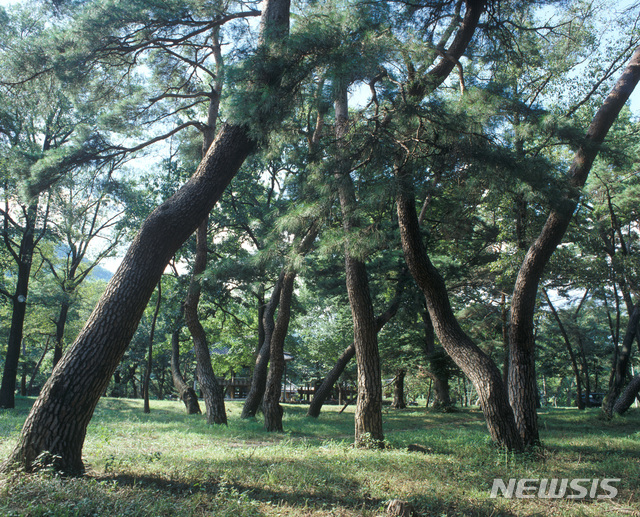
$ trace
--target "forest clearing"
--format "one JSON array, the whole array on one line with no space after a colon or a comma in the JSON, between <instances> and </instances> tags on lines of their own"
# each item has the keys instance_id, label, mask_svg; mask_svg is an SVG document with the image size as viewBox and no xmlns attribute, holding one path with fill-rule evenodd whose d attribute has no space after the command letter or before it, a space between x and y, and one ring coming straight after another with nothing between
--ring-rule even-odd
<instances>
[{"instance_id":1,"label":"forest clearing","mask_svg":"<svg viewBox=\"0 0 640 517\"><path fill-rule=\"evenodd\" d=\"M638 515L640 364L640 36L639 0L0 0L0 474L2 481L1 513L20 515L537 515Z\"/></svg>"},{"instance_id":2,"label":"forest clearing","mask_svg":"<svg viewBox=\"0 0 640 517\"><path fill-rule=\"evenodd\" d=\"M207 426L202 417L187 414L177 401L154 401L151 414L142 413L142 400L103 398L89 427L84 451L88 472L84 478L65 478L46 468L37 475L4 477L0 490L0 513L5 516L84 516L88 515L151 516L383 516L390 499L408 501L421 516L634 516L640 513L640 495L637 481L640 476L640 413L636 408L610 422L602 419L595 409L583 413L574 408L548 408L539 412L543 446L525 455L514 455L495 449L478 408L445 413L414 407L404 410L384 409L387 446L384 450L353 449L353 408L339 414L340 405L328 406L318 420L306 417L304 405L285 405L285 433L267 433L259 421L240 419L241 403L228 404L229 426ZM544 499L490 498L494 478L620 479L614 499ZM0 415L0 455L7 456L33 399L20 399L15 413ZM424 451L408 452L409 445L424 447Z\"/></svg>"}]
</instances>

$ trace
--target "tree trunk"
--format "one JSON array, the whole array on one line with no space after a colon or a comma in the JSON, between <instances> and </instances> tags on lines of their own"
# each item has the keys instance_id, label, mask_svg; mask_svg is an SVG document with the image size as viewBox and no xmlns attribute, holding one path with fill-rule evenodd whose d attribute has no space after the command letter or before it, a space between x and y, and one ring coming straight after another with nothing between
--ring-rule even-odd
<instances>
[{"instance_id":1,"label":"tree trunk","mask_svg":"<svg viewBox=\"0 0 640 517\"><path fill-rule=\"evenodd\" d=\"M225 125L194 175L177 193L159 207L146 219L94 311L73 345L61 360L42 391L25 423L20 439L9 459L9 463L17 463L30 470L36 457L45 450L60 457L59 468L71 474L84 471L81 455L86 429L98 401L129 344L147 304L166 266L179 248L207 215L254 146L245 126Z\"/></svg>"},{"instance_id":2,"label":"tree trunk","mask_svg":"<svg viewBox=\"0 0 640 517\"><path fill-rule=\"evenodd\" d=\"M63 349L64 332L70 306L69 302L66 299L62 301L58 318L56 321L56 333L53 359L52 363L54 368L62 357ZM66 296L67 292L62 294Z\"/></svg>"},{"instance_id":3,"label":"tree trunk","mask_svg":"<svg viewBox=\"0 0 640 517\"><path fill-rule=\"evenodd\" d=\"M427 374L433 382L433 386L435 393L433 407L440 410L447 411L452 407L450 393L448 361L448 356L440 348L436 348L434 328L426 306L422 315L425 332L425 347L426 357L429 363L429 370Z\"/></svg>"},{"instance_id":4,"label":"tree trunk","mask_svg":"<svg viewBox=\"0 0 640 517\"><path fill-rule=\"evenodd\" d=\"M186 324L192 336L197 364L197 374L198 382L203 394L208 424L227 424L227 420L224 402L224 394L218 383L211 364L211 359L205 330L199 320L198 313L198 307L201 291L200 279L206 268L207 258L207 243L208 217L205 218L197 229L196 238L196 252L190 285L184 304L184 312Z\"/></svg>"},{"instance_id":5,"label":"tree trunk","mask_svg":"<svg viewBox=\"0 0 640 517\"><path fill-rule=\"evenodd\" d=\"M12 315L1 386L0 387L0 408L15 408L15 395L18 365L21 349L24 323L26 312L28 289L33 256L35 245L35 228L38 206L37 198L27 207L25 229L21 241L18 256L16 260L18 264L18 271L15 292L11 299L12 303Z\"/></svg>"},{"instance_id":6,"label":"tree trunk","mask_svg":"<svg viewBox=\"0 0 640 517\"><path fill-rule=\"evenodd\" d=\"M343 352L332 369L327 375L320 386L315 392L306 415L317 419L324 403L331 393L335 384L344 371L347 365L355 355L355 346L353 342Z\"/></svg>"},{"instance_id":7,"label":"tree trunk","mask_svg":"<svg viewBox=\"0 0 640 517\"><path fill-rule=\"evenodd\" d=\"M355 355L355 344L351 343L343 352L332 369L327 375L320 386L316 391L308 409L307 416L317 418L325 401L331 393L335 384L344 371L347 365ZM378 334L390 319L394 317L400 307L401 295L406 279L408 276L408 271L404 270L399 277L396 291L396 295L387 310L376 318L376 327Z\"/></svg>"},{"instance_id":8,"label":"tree trunk","mask_svg":"<svg viewBox=\"0 0 640 517\"><path fill-rule=\"evenodd\" d=\"M180 362L179 358L180 350L179 336L180 332L180 328L173 330L172 337L171 371L173 382L180 399L185 405L187 414L200 414L201 412L198 401L198 397L192 387L187 384L180 370Z\"/></svg>"},{"instance_id":9,"label":"tree trunk","mask_svg":"<svg viewBox=\"0 0 640 517\"><path fill-rule=\"evenodd\" d=\"M179 248L204 220L255 145L246 125L225 124L193 176L180 190L158 208L146 219L102 297L74 344L61 360L45 386L27 418L18 443L6 463L6 469L16 465L30 471L37 456L45 451L59 458L55 467L68 473L80 473L84 471L81 454L87 426L98 402L129 343L149 299L166 266ZM261 20L266 31L261 38L277 44L276 38L287 35L290 0L266 0ZM273 88L283 70L276 65L256 80L256 88L263 84Z\"/></svg>"},{"instance_id":10,"label":"tree trunk","mask_svg":"<svg viewBox=\"0 0 640 517\"><path fill-rule=\"evenodd\" d=\"M161 282L159 280L157 288L157 299L155 309L152 320L149 338L148 353L147 361L143 383L143 413L150 413L149 394L149 389L152 366L153 366L153 343L156 325L162 299Z\"/></svg>"},{"instance_id":11,"label":"tree trunk","mask_svg":"<svg viewBox=\"0 0 640 517\"><path fill-rule=\"evenodd\" d=\"M498 445L514 451L522 450L522 442L518 434L514 418L500 372L493 362L461 329L451 308L446 287L442 278L430 261L422 242L411 183L401 170L396 170L399 181L397 193L398 222L400 229L403 250L408 267L426 299L428 312L436 334L447 353L473 383L480 397L480 403L492 438Z\"/></svg>"},{"instance_id":12,"label":"tree trunk","mask_svg":"<svg viewBox=\"0 0 640 517\"><path fill-rule=\"evenodd\" d=\"M627 411L638 395L640 388L640 375L633 378L626 388L622 394L615 403L613 407L613 412L621 415Z\"/></svg>"},{"instance_id":13,"label":"tree trunk","mask_svg":"<svg viewBox=\"0 0 640 517\"><path fill-rule=\"evenodd\" d=\"M635 305L630 315L622 345L619 351L612 382L609 388L609 391L602 404L602 412L608 418L612 417L615 405L620 394L628 372L630 358L632 350L633 342L638 336L640 320L640 303Z\"/></svg>"},{"instance_id":14,"label":"tree trunk","mask_svg":"<svg viewBox=\"0 0 640 517\"><path fill-rule=\"evenodd\" d=\"M397 371L396 376L394 380L394 397L392 405L393 409L404 409L407 407L406 405L404 393L404 380L406 375L406 371L403 367Z\"/></svg>"},{"instance_id":15,"label":"tree trunk","mask_svg":"<svg viewBox=\"0 0 640 517\"><path fill-rule=\"evenodd\" d=\"M640 47L635 50L630 62L592 121L584 141L575 153L573 162L568 174L570 190L566 196L550 214L538 237L528 250L517 276L512 297L509 340L510 346L509 395L519 432L525 445L539 444L536 407L537 399L535 364L534 316L538 286L545 267L564 235L577 205L580 193L603 141L640 78Z\"/></svg>"},{"instance_id":16,"label":"tree trunk","mask_svg":"<svg viewBox=\"0 0 640 517\"><path fill-rule=\"evenodd\" d=\"M263 320L262 324L263 334L263 340L260 347L253 372L251 386L243 407L241 418L251 418L255 417L262 403L266 386L271 346L271 340L275 325L274 317L276 309L280 300L280 293L285 273L283 270L274 286L270 299L263 311Z\"/></svg>"},{"instance_id":17,"label":"tree trunk","mask_svg":"<svg viewBox=\"0 0 640 517\"><path fill-rule=\"evenodd\" d=\"M354 255L350 248L349 237L360 229L360 221L355 217L356 201L355 192L349 169L344 160L340 160L343 169L335 174L338 184L338 191L342 213L344 231L348 235L345 247L345 266L347 291L353 320L355 352L357 363L358 394L355 416L355 445L361 447L379 447L383 445L382 412L382 394L380 362L374 312L370 294L366 267L364 261ZM344 140L348 130L348 114L347 85L343 83L336 93L335 105L336 133L339 149L338 153L343 153L347 144Z\"/></svg>"},{"instance_id":18,"label":"tree trunk","mask_svg":"<svg viewBox=\"0 0 640 517\"><path fill-rule=\"evenodd\" d=\"M283 432L282 422L283 410L280 404L282 378L285 366L284 355L284 343L288 330L292 297L296 274L294 271L287 271L284 275L281 287L278 313L274 329L270 341L270 360L263 401L264 423L266 430L270 432Z\"/></svg>"}]
</instances>

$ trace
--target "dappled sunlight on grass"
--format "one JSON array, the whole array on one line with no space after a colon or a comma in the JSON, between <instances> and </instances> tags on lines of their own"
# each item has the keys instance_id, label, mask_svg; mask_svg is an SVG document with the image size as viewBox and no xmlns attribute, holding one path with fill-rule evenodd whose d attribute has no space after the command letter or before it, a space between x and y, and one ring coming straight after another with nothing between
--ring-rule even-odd
<instances>
[{"instance_id":1,"label":"dappled sunlight on grass","mask_svg":"<svg viewBox=\"0 0 640 517\"><path fill-rule=\"evenodd\" d=\"M384 421L387 446L384 450L353 449L353 406L339 415L340 406L327 406L318 419L306 417L306 405L285 405L284 433L265 433L261 419L240 420L241 403L228 403L229 426L208 426L202 415L186 415L181 402L152 400L150 415L142 413L142 400L102 399L88 430L84 453L89 475L80 479L63 479L51 473L3 478L0 492L1 515L178 515L186 517L200 515L341 515L382 515L387 502L395 497L410 501L422 515L614 515L639 508L635 485L640 475L640 416L637 411L608 423L594 410L580 412L567 409L541 410L539 420L544 447L521 455L506 454L492 445L480 410L466 409L453 413L438 413L415 407L400 411L384 408ZM514 478L621 478L619 496L613 501L589 501L489 498L493 478ZM20 399L17 409L0 413L0 451L5 457L13 447L33 399ZM408 452L408 445L422 446L422 452Z\"/></svg>"}]
</instances>

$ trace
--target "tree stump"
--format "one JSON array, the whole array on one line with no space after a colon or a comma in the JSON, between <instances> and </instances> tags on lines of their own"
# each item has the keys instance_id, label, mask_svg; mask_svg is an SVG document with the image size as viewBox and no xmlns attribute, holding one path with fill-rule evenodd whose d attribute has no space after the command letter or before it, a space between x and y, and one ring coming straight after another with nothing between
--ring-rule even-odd
<instances>
[{"instance_id":1,"label":"tree stump","mask_svg":"<svg viewBox=\"0 0 640 517\"><path fill-rule=\"evenodd\" d=\"M416 511L410 503L397 499L393 499L395 500L390 501L388 505L386 510L386 514L390 517L410 517L417 516Z\"/></svg>"}]
</instances>

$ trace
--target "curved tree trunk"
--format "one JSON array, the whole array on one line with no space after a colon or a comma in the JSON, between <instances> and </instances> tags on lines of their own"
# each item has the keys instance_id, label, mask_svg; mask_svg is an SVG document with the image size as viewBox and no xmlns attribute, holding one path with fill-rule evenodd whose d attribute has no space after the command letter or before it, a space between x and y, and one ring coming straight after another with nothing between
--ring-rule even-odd
<instances>
[{"instance_id":1,"label":"curved tree trunk","mask_svg":"<svg viewBox=\"0 0 640 517\"><path fill-rule=\"evenodd\" d=\"M629 409L631 405L638 396L640 389L640 374L632 379L618 399L615 403L613 407L613 412L621 415Z\"/></svg>"},{"instance_id":2,"label":"curved tree trunk","mask_svg":"<svg viewBox=\"0 0 640 517\"><path fill-rule=\"evenodd\" d=\"M353 320L355 352L357 363L358 394L355 416L355 445L361 447L382 446L384 438L382 426L382 394L380 362L374 312L369 287L366 266L363 260L353 255L348 238L345 248L345 266L347 291ZM358 231L361 223L354 214L357 203L353 184L348 166L344 160L340 160L343 169L335 174L338 184L338 192L342 214L344 231L348 236ZM345 139L348 129L348 112L347 85L343 83L336 93L335 106L335 130L340 154L347 146Z\"/></svg>"},{"instance_id":3,"label":"curved tree trunk","mask_svg":"<svg viewBox=\"0 0 640 517\"><path fill-rule=\"evenodd\" d=\"M514 418L500 372L493 362L461 329L451 308L446 287L442 278L430 261L422 242L411 184L401 171L397 171L399 182L397 197L398 220L405 259L411 273L425 296L428 311L436 334L447 353L473 383L480 397L480 403L492 438L499 445L514 451L522 450L522 442L518 434Z\"/></svg>"},{"instance_id":4,"label":"curved tree trunk","mask_svg":"<svg viewBox=\"0 0 640 517\"><path fill-rule=\"evenodd\" d=\"M335 384L344 371L347 365L355 355L355 346L353 342L343 352L332 369L327 375L320 386L316 391L308 409L307 416L317 418L319 415L324 403L331 393Z\"/></svg>"},{"instance_id":5,"label":"curved tree trunk","mask_svg":"<svg viewBox=\"0 0 640 517\"><path fill-rule=\"evenodd\" d=\"M449 375L447 364L449 360L445 352L440 348L436 348L435 341L435 331L428 311L425 306L422 316L425 329L425 350L427 359L429 363L429 369L427 374L433 382L433 386L435 393L433 407L446 412L452 407L450 394Z\"/></svg>"},{"instance_id":6,"label":"curved tree trunk","mask_svg":"<svg viewBox=\"0 0 640 517\"><path fill-rule=\"evenodd\" d=\"M278 313L270 344L270 357L269 368L263 400L263 406L265 429L271 432L283 432L282 422L283 410L280 404L282 378L284 370L284 343L288 330L291 304L296 275L295 271L287 271L284 275L281 287Z\"/></svg>"},{"instance_id":7,"label":"curved tree trunk","mask_svg":"<svg viewBox=\"0 0 640 517\"><path fill-rule=\"evenodd\" d=\"M636 304L633 309L630 315L622 345L619 350L613 378L608 393L605 398L602 405L602 412L607 418L611 418L613 414L615 405L619 397L628 372L633 343L634 339L640 338L638 335L640 328L640 304Z\"/></svg>"},{"instance_id":8,"label":"curved tree trunk","mask_svg":"<svg viewBox=\"0 0 640 517\"><path fill-rule=\"evenodd\" d=\"M200 279L206 268L207 258L207 243L208 217L205 218L196 231L196 254L189 289L184 304L184 312L186 324L192 336L197 363L197 377L204 399L208 424L227 424L227 419L224 402L224 394L218 383L211 364L211 359L205 330L199 320L198 313L198 307L201 291Z\"/></svg>"},{"instance_id":9,"label":"curved tree trunk","mask_svg":"<svg viewBox=\"0 0 640 517\"><path fill-rule=\"evenodd\" d=\"M179 340L180 328L173 330L172 337L171 372L174 385L178 393L180 399L185 405L187 414L200 414L201 412L198 401L198 397L192 387L187 384L180 370L180 361L179 363L180 345Z\"/></svg>"},{"instance_id":10,"label":"curved tree trunk","mask_svg":"<svg viewBox=\"0 0 640 517\"><path fill-rule=\"evenodd\" d=\"M270 299L264 310L262 327L264 332L263 339L257 356L252 378L251 386L243 407L241 418L251 418L255 417L262 403L266 386L271 346L271 341L275 325L275 312L280 300L280 295L285 273L283 270L274 286Z\"/></svg>"},{"instance_id":11,"label":"curved tree trunk","mask_svg":"<svg viewBox=\"0 0 640 517\"><path fill-rule=\"evenodd\" d=\"M564 236L578 202L581 190L584 185L600 147L609 130L640 79L640 46L635 51L629 63L591 122L584 143L578 148L568 175L570 190L566 196L550 214L538 237L528 250L517 276L512 297L509 339L510 343L509 396L520 434L525 445L538 444L539 440L536 409L537 399L535 364L534 316L538 286L544 270L552 255Z\"/></svg>"},{"instance_id":12,"label":"curved tree trunk","mask_svg":"<svg viewBox=\"0 0 640 517\"><path fill-rule=\"evenodd\" d=\"M324 403L331 393L335 384L344 371L347 365L355 355L355 344L351 343L343 352L332 369L327 375L320 386L316 391L308 409L307 416L317 418L319 415ZM387 310L376 318L376 327L378 334L386 323L394 317L400 307L401 295L405 283L409 275L409 271L405 269L400 275L396 290L396 295Z\"/></svg>"}]
</instances>

